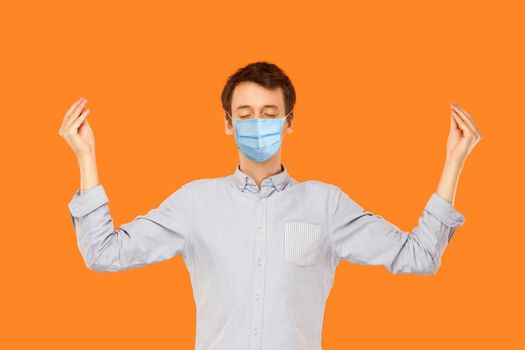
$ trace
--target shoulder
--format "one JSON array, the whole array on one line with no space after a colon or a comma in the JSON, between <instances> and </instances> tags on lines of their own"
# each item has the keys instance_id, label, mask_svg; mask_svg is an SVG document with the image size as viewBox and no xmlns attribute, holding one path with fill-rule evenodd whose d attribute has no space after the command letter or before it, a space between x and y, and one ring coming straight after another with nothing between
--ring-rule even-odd
<instances>
[{"instance_id":1,"label":"shoulder","mask_svg":"<svg viewBox=\"0 0 525 350\"><path fill-rule=\"evenodd\" d=\"M325 203L332 208L336 207L346 206L350 207L356 210L363 210L362 206L358 203L346 192L339 186L335 184L329 183L324 182L316 180L308 180L302 182L298 184L304 187L303 192L309 196L314 196L317 198L323 198L327 201Z\"/></svg>"},{"instance_id":2,"label":"shoulder","mask_svg":"<svg viewBox=\"0 0 525 350\"><path fill-rule=\"evenodd\" d=\"M340 189L337 185L317 180L306 180L296 184L295 186L300 187L301 187L306 191L319 193L323 193L327 195L330 195L334 193L338 190L340 190Z\"/></svg>"},{"instance_id":3,"label":"shoulder","mask_svg":"<svg viewBox=\"0 0 525 350\"><path fill-rule=\"evenodd\" d=\"M228 182L230 176L222 176L218 177L214 177L195 179L185 183L182 187L192 193L206 192L215 191L223 187L224 184Z\"/></svg>"},{"instance_id":4,"label":"shoulder","mask_svg":"<svg viewBox=\"0 0 525 350\"><path fill-rule=\"evenodd\" d=\"M329 205L329 203L333 202L335 197L337 193L340 189L337 185L330 183L325 182L318 180L307 180L296 183L292 186L291 191L297 191L297 194L308 203L318 203L323 206Z\"/></svg>"},{"instance_id":5,"label":"shoulder","mask_svg":"<svg viewBox=\"0 0 525 350\"><path fill-rule=\"evenodd\" d=\"M203 178L191 180L178 186L170 192L169 196L164 200L164 204L170 205L174 205L178 203L187 202L191 202L196 195L203 194L205 195L214 194L217 189L222 187L220 184L224 182L224 177L218 177L214 178Z\"/></svg>"}]
</instances>

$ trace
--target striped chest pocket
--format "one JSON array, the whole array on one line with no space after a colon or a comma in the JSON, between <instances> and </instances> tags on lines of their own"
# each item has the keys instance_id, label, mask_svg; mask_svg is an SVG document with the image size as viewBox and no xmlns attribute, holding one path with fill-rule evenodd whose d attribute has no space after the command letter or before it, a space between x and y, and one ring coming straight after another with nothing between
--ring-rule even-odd
<instances>
[{"instance_id":1,"label":"striped chest pocket","mask_svg":"<svg viewBox=\"0 0 525 350\"><path fill-rule=\"evenodd\" d=\"M320 238L321 230L319 224L302 222L288 222L284 224L284 258L288 261L300 266L304 266L317 263L319 259L320 249Z\"/></svg>"}]
</instances>

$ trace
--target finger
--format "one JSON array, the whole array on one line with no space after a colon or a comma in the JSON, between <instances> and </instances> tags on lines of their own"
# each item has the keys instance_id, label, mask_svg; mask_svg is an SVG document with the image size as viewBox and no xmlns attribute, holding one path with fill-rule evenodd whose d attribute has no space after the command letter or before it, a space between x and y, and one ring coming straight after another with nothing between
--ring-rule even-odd
<instances>
[{"instance_id":1,"label":"finger","mask_svg":"<svg viewBox=\"0 0 525 350\"><path fill-rule=\"evenodd\" d=\"M88 126L89 126L88 119L84 119L84 122L82 122L78 129L78 130L80 133L82 129Z\"/></svg>"},{"instance_id":2,"label":"finger","mask_svg":"<svg viewBox=\"0 0 525 350\"><path fill-rule=\"evenodd\" d=\"M65 116L67 116L73 111L75 107L79 105L78 104L84 100L86 99L83 97L82 97L80 98L72 104L68 110L65 114Z\"/></svg>"},{"instance_id":3,"label":"finger","mask_svg":"<svg viewBox=\"0 0 525 350\"><path fill-rule=\"evenodd\" d=\"M86 119L90 112L90 110L89 108L87 109L81 113L81 114L75 121L72 125L71 124L70 130L77 130L80 125Z\"/></svg>"},{"instance_id":4,"label":"finger","mask_svg":"<svg viewBox=\"0 0 525 350\"><path fill-rule=\"evenodd\" d=\"M479 130L474 120L467 111L456 103L453 103L452 106L465 121L470 125L472 130L477 134L479 134Z\"/></svg>"},{"instance_id":5,"label":"finger","mask_svg":"<svg viewBox=\"0 0 525 350\"><path fill-rule=\"evenodd\" d=\"M464 135L472 133L472 131L470 128L462 118L453 110L452 111L453 115L459 126L462 131L463 131Z\"/></svg>"},{"instance_id":6,"label":"finger","mask_svg":"<svg viewBox=\"0 0 525 350\"><path fill-rule=\"evenodd\" d=\"M460 111L454 108L453 109L454 113L459 116L462 120L468 126L469 130L475 138L479 139L480 137L480 133L470 119L466 116Z\"/></svg>"},{"instance_id":7,"label":"finger","mask_svg":"<svg viewBox=\"0 0 525 350\"><path fill-rule=\"evenodd\" d=\"M79 103L74 109L71 113L70 118L71 119L76 119L80 115L87 103L87 99L85 99Z\"/></svg>"},{"instance_id":8,"label":"finger","mask_svg":"<svg viewBox=\"0 0 525 350\"><path fill-rule=\"evenodd\" d=\"M75 111L83 104L88 100L85 98L81 98L72 105L69 109L65 115L65 119L68 120L72 118L74 114Z\"/></svg>"},{"instance_id":9,"label":"finger","mask_svg":"<svg viewBox=\"0 0 525 350\"><path fill-rule=\"evenodd\" d=\"M468 112L458 103L457 102L453 102L452 105L456 107L464 113L469 117L472 118Z\"/></svg>"},{"instance_id":10,"label":"finger","mask_svg":"<svg viewBox=\"0 0 525 350\"><path fill-rule=\"evenodd\" d=\"M80 133L82 129L88 127L89 125L89 120L86 118L80 125L78 128L78 133Z\"/></svg>"},{"instance_id":11,"label":"finger","mask_svg":"<svg viewBox=\"0 0 525 350\"><path fill-rule=\"evenodd\" d=\"M472 120L470 116L470 118L466 115L456 108L453 108L454 112L465 122L476 139L481 139L481 134Z\"/></svg>"},{"instance_id":12,"label":"finger","mask_svg":"<svg viewBox=\"0 0 525 350\"><path fill-rule=\"evenodd\" d=\"M454 106L456 106L460 111L464 113L464 114L468 119L468 120L472 122L473 126L473 129L476 134L474 135L477 135L478 139L480 139L482 138L482 134L478 127L478 126L473 117L461 106L458 103L454 102Z\"/></svg>"},{"instance_id":13,"label":"finger","mask_svg":"<svg viewBox=\"0 0 525 350\"><path fill-rule=\"evenodd\" d=\"M87 101L86 99L85 101L80 103L72 112L70 118L67 122L65 128L65 130L68 130L82 112L84 112L87 107L86 105Z\"/></svg>"},{"instance_id":14,"label":"finger","mask_svg":"<svg viewBox=\"0 0 525 350\"><path fill-rule=\"evenodd\" d=\"M469 122L475 127L472 129L478 130L477 126L473 118L472 117L466 110L456 103L452 103L452 108L456 109L460 115L461 116L468 122Z\"/></svg>"},{"instance_id":15,"label":"finger","mask_svg":"<svg viewBox=\"0 0 525 350\"><path fill-rule=\"evenodd\" d=\"M64 130L65 130L65 127L68 123L71 112L72 112L84 98L85 97L81 97L81 98L74 102L67 111L64 115L62 123L60 128L59 129L59 134L62 135Z\"/></svg>"},{"instance_id":16,"label":"finger","mask_svg":"<svg viewBox=\"0 0 525 350\"><path fill-rule=\"evenodd\" d=\"M64 133L68 132L71 128L71 126L74 122L77 119L70 118L66 123L63 129L63 133ZM82 113L85 109L85 106L82 110Z\"/></svg>"}]
</instances>

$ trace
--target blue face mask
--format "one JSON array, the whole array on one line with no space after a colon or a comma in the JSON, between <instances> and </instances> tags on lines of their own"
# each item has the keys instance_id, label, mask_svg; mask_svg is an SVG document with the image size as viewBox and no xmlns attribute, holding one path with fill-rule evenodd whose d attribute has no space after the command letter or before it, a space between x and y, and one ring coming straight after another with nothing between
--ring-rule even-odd
<instances>
[{"instance_id":1,"label":"blue face mask","mask_svg":"<svg viewBox=\"0 0 525 350\"><path fill-rule=\"evenodd\" d=\"M248 158L256 162L262 162L268 160L277 152L281 145L281 135L284 123L292 111L284 117L278 118L246 119L244 120L235 120L227 113L234 124L235 130L235 141L239 150Z\"/></svg>"}]
</instances>

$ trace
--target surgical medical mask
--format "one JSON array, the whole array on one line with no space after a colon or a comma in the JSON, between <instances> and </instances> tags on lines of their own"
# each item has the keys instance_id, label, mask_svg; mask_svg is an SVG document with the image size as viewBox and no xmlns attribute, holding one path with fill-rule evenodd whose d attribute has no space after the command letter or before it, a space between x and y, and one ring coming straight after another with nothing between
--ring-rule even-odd
<instances>
[{"instance_id":1,"label":"surgical medical mask","mask_svg":"<svg viewBox=\"0 0 525 350\"><path fill-rule=\"evenodd\" d=\"M292 111L290 111L285 117L277 118L248 119L240 120L235 120L227 113L234 124L235 132L235 141L239 150L248 158L256 162L262 162L267 160L273 156L281 146L282 139L281 135L284 123Z\"/></svg>"}]
</instances>

